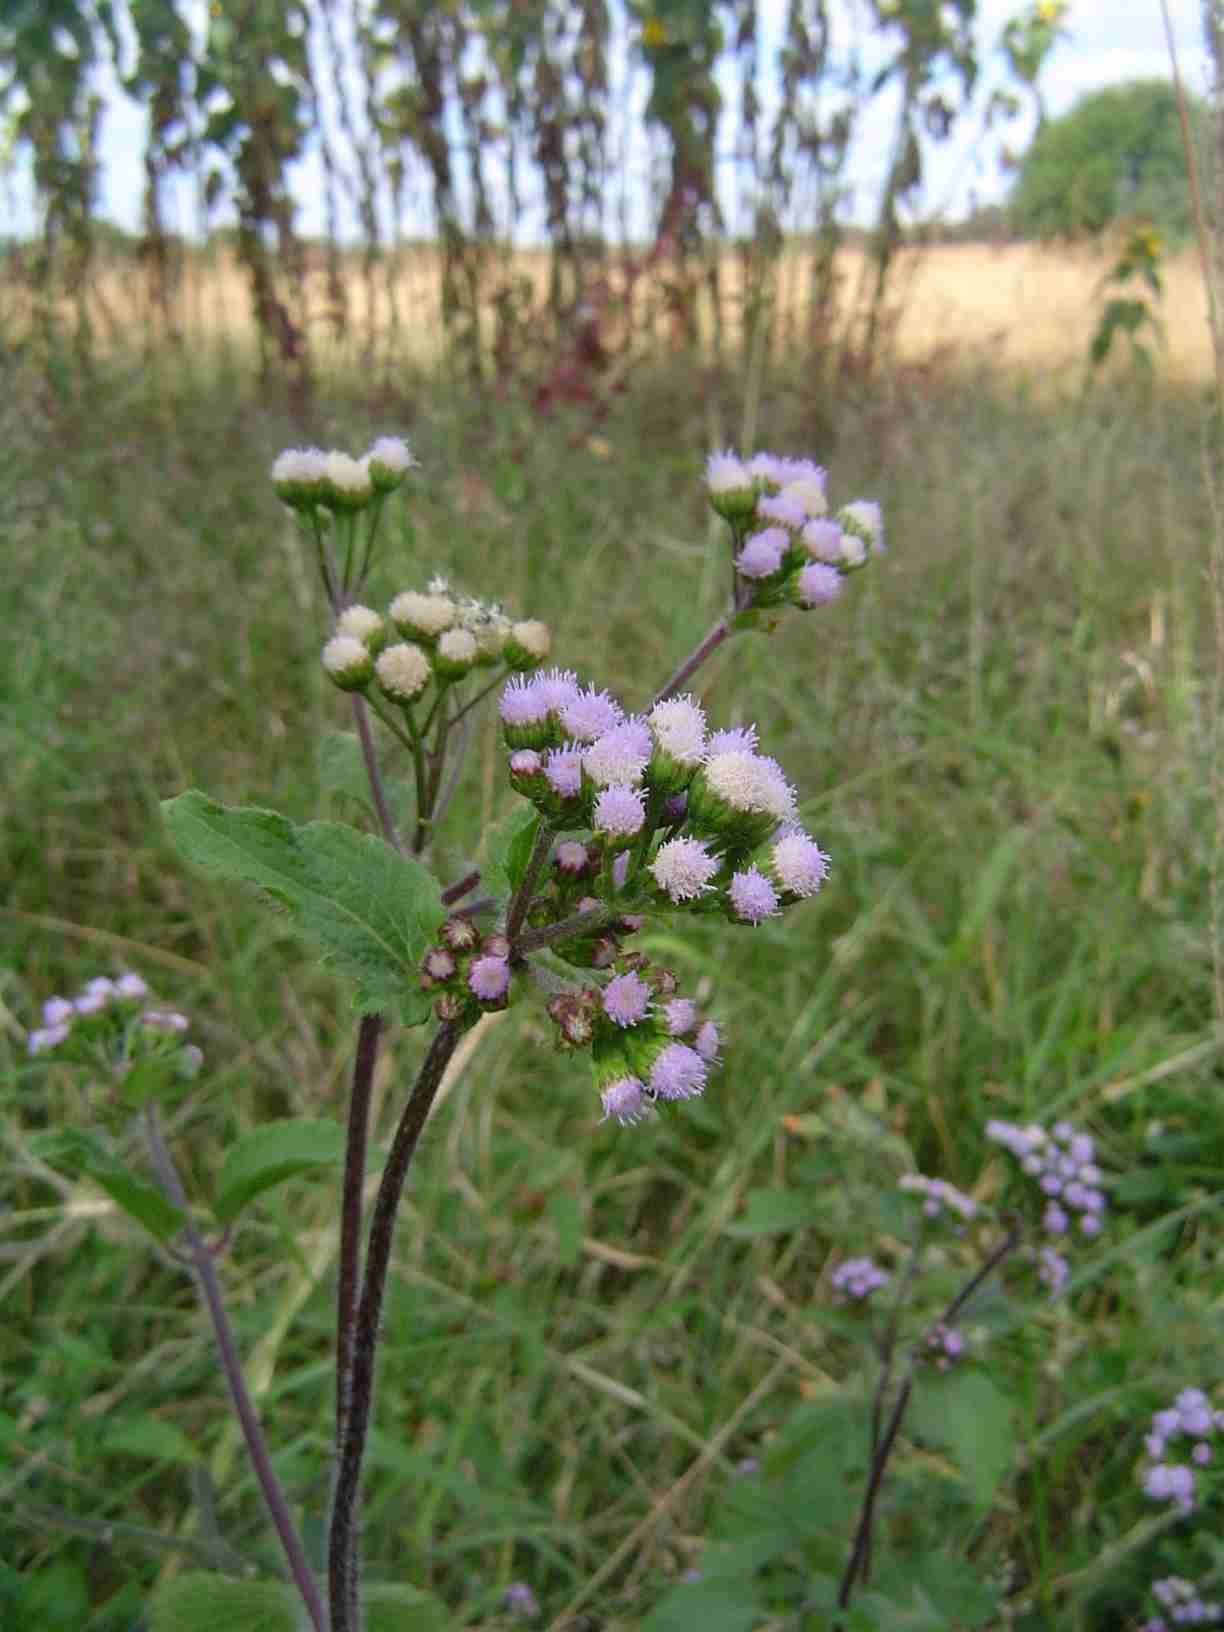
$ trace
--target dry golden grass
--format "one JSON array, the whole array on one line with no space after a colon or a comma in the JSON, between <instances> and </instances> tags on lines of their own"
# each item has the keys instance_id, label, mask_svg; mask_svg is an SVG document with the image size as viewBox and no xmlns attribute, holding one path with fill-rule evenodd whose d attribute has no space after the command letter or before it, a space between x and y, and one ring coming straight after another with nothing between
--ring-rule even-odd
<instances>
[{"instance_id":1,"label":"dry golden grass","mask_svg":"<svg viewBox=\"0 0 1224 1632\"><path fill-rule=\"evenodd\" d=\"M1114 258L1099 250L1013 245L952 245L908 250L898 258L891 286L897 351L905 360L920 361L939 353L992 363L1040 379L1079 381L1105 297L1101 287ZM315 261L289 306L306 314L304 326L313 360L407 367L437 362L442 334L438 257L431 247L416 247L376 262L368 272L353 251L345 256L342 274L348 314L344 333L324 265ZM246 274L230 254L192 255L181 269L171 313L172 328L192 347L222 340L237 348L253 347L256 339ZM1163 305L1164 345L1157 350L1157 371L1171 383L1207 381L1211 369L1204 294L1194 253L1187 250L1167 263ZM135 334L157 342L165 330L142 271L132 260L100 262L88 287L86 305L96 340L127 345ZM791 348L802 334L811 258L796 248L785 253L778 265L771 309L783 345ZM518 287L524 313L547 295L548 257L542 250L499 258L491 282ZM665 345L671 328L659 283L644 276L636 283L631 321L640 342ZM737 344L743 324L742 264L729 253L720 268L724 343ZM838 257L839 313L848 318L868 281L866 256L848 248ZM3 307L18 324L34 317L30 291L12 278L2 289ZM712 307L702 289L701 332L713 334ZM481 314L486 341L492 337L495 316L490 305Z\"/></svg>"}]
</instances>

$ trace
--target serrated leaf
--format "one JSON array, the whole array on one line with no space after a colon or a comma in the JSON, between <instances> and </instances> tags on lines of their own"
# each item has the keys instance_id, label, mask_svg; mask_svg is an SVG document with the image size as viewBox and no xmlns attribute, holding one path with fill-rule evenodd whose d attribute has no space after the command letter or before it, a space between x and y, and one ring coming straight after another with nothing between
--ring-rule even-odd
<instances>
[{"instance_id":1,"label":"serrated leaf","mask_svg":"<svg viewBox=\"0 0 1224 1632\"><path fill-rule=\"evenodd\" d=\"M524 800L514 806L510 812L489 831L482 864L482 888L493 896L511 895L520 883L534 844L540 818L531 805Z\"/></svg>"},{"instance_id":2,"label":"serrated leaf","mask_svg":"<svg viewBox=\"0 0 1224 1632\"><path fill-rule=\"evenodd\" d=\"M177 1577L156 1592L151 1605L150 1632L218 1632L219 1627L228 1632L300 1632L301 1620L292 1588L279 1583L239 1581L204 1572L188 1572Z\"/></svg>"},{"instance_id":3,"label":"serrated leaf","mask_svg":"<svg viewBox=\"0 0 1224 1632\"><path fill-rule=\"evenodd\" d=\"M184 856L208 872L251 885L287 909L297 928L323 951L325 962L356 984L356 1005L362 1013L393 1009L407 1025L425 1022L432 1006L418 984L418 963L444 918L438 882L420 863L401 855L380 839L334 823L316 822L298 828L278 813L252 808L226 808L193 789L163 804L168 829Z\"/></svg>"},{"instance_id":4,"label":"serrated leaf","mask_svg":"<svg viewBox=\"0 0 1224 1632\"><path fill-rule=\"evenodd\" d=\"M949 1448L979 1507L987 1507L999 1482L1011 1466L1014 1453L1013 1403L986 1372L966 1367L941 1377L926 1377L915 1391L909 1410L909 1430L919 1438Z\"/></svg>"},{"instance_id":5,"label":"serrated leaf","mask_svg":"<svg viewBox=\"0 0 1224 1632\"><path fill-rule=\"evenodd\" d=\"M65 1129L31 1139L30 1146L34 1153L51 1166L75 1176L83 1176L92 1180L124 1211L158 1240L164 1242L178 1232L184 1221L182 1212L153 1185L134 1173L91 1132L83 1129Z\"/></svg>"},{"instance_id":6,"label":"serrated leaf","mask_svg":"<svg viewBox=\"0 0 1224 1632\"><path fill-rule=\"evenodd\" d=\"M322 1119L289 1119L263 1124L246 1135L227 1151L218 1178L213 1210L221 1223L229 1222L255 1197L297 1175L339 1162L343 1154L344 1134L338 1123Z\"/></svg>"},{"instance_id":7,"label":"serrated leaf","mask_svg":"<svg viewBox=\"0 0 1224 1632\"><path fill-rule=\"evenodd\" d=\"M110 1452L120 1452L156 1462L167 1462L190 1465L200 1460L200 1453L174 1424L156 1417L144 1416L123 1421L105 1435L103 1442L104 1448Z\"/></svg>"},{"instance_id":8,"label":"serrated leaf","mask_svg":"<svg viewBox=\"0 0 1224 1632\"><path fill-rule=\"evenodd\" d=\"M742 1237L789 1232L812 1223L815 1213L812 1198L805 1192L783 1189L755 1189L748 1192L745 1209L740 1218L725 1227L725 1234Z\"/></svg>"}]
</instances>

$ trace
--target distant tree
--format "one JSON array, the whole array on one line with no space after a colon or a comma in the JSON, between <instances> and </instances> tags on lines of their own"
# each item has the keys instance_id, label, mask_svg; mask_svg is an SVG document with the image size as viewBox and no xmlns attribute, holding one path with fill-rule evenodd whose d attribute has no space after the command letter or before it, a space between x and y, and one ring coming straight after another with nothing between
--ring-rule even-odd
<instances>
[{"instance_id":1,"label":"distant tree","mask_svg":"<svg viewBox=\"0 0 1224 1632\"><path fill-rule=\"evenodd\" d=\"M1191 226L1190 194L1175 92L1169 81L1145 80L1109 88L1083 98L1069 113L1040 127L1023 161L1008 204L1014 227L1021 235L1042 237L1099 234L1119 220L1144 217L1173 241L1187 235ZM1206 110L1193 102L1189 107L1192 134L1202 131Z\"/></svg>"}]
</instances>

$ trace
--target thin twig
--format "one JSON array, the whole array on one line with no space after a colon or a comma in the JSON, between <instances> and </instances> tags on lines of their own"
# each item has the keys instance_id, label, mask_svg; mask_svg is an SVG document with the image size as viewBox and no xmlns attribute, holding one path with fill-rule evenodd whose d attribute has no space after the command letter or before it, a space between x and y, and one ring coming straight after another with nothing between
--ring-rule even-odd
<instances>
[{"instance_id":1,"label":"thin twig","mask_svg":"<svg viewBox=\"0 0 1224 1632\"><path fill-rule=\"evenodd\" d=\"M480 869L473 869L441 892L441 900L444 905L451 905L460 900L479 884L481 877Z\"/></svg>"},{"instance_id":2,"label":"thin twig","mask_svg":"<svg viewBox=\"0 0 1224 1632\"><path fill-rule=\"evenodd\" d=\"M379 1187L371 1221L364 1279L355 1324L353 1360L345 1433L337 1475L329 1537L329 1592L332 1632L359 1632L359 1565L358 1546L361 1473L373 1399L375 1354L397 1211L407 1171L447 1065L462 1035L459 1025L444 1021L436 1032L398 1126Z\"/></svg>"},{"instance_id":3,"label":"thin twig","mask_svg":"<svg viewBox=\"0 0 1224 1632\"><path fill-rule=\"evenodd\" d=\"M383 1021L379 1014L366 1014L360 1020L348 1112L341 1206L338 1264L335 1421L335 1443L338 1454L343 1443L351 1381L354 1329L361 1277L361 1221L371 1097Z\"/></svg>"},{"instance_id":4,"label":"thin twig","mask_svg":"<svg viewBox=\"0 0 1224 1632\"><path fill-rule=\"evenodd\" d=\"M698 645L680 664L652 699L652 706L666 699L679 690L706 659L731 633L731 617L729 613L717 621Z\"/></svg>"},{"instance_id":5,"label":"thin twig","mask_svg":"<svg viewBox=\"0 0 1224 1632\"><path fill-rule=\"evenodd\" d=\"M507 916L506 935L514 951L530 949L518 947L519 936L533 897L538 876L549 854L555 832L547 822L541 821L525 871L518 890L512 900Z\"/></svg>"},{"instance_id":6,"label":"thin twig","mask_svg":"<svg viewBox=\"0 0 1224 1632\"><path fill-rule=\"evenodd\" d=\"M385 838L397 850L402 849L395 827L380 769L378 764L368 717L366 701L354 692L352 696L353 712L376 813Z\"/></svg>"},{"instance_id":7,"label":"thin twig","mask_svg":"<svg viewBox=\"0 0 1224 1632\"><path fill-rule=\"evenodd\" d=\"M190 1248L196 1280L211 1323L221 1363L254 1472L282 1546L293 1579L316 1632L324 1632L327 1624L323 1603L290 1514L287 1501L275 1474L260 1423L247 1389L234 1337L226 1314L214 1260L192 1220L188 1198L160 1130L154 1105L146 1108L146 1130L153 1168L167 1197L184 1212L184 1235Z\"/></svg>"},{"instance_id":8,"label":"thin twig","mask_svg":"<svg viewBox=\"0 0 1224 1632\"><path fill-rule=\"evenodd\" d=\"M582 934L590 933L604 926L612 920L614 913L610 908L602 905L572 915L553 924L525 931L513 943L513 955L517 958L525 957L529 953Z\"/></svg>"}]
</instances>

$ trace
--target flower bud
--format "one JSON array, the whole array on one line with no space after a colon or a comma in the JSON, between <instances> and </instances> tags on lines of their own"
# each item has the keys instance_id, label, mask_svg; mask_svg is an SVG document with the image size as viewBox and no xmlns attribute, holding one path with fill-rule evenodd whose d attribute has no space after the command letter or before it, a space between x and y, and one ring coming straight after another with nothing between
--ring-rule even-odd
<instances>
[{"instance_id":1,"label":"flower bud","mask_svg":"<svg viewBox=\"0 0 1224 1632\"><path fill-rule=\"evenodd\" d=\"M470 951L476 946L479 939L478 931L467 918L460 916L452 916L445 921L440 932L442 941L452 950L458 952Z\"/></svg>"},{"instance_id":2,"label":"flower bud","mask_svg":"<svg viewBox=\"0 0 1224 1632\"><path fill-rule=\"evenodd\" d=\"M321 489L321 502L334 511L349 512L363 509L373 498L373 486L369 470L365 463L341 451L331 451L324 458Z\"/></svg>"},{"instance_id":3,"label":"flower bud","mask_svg":"<svg viewBox=\"0 0 1224 1632\"><path fill-rule=\"evenodd\" d=\"M392 491L402 483L409 470L417 467L418 463L404 440L393 436L385 436L376 440L364 458L375 490L384 493Z\"/></svg>"},{"instance_id":4,"label":"flower bud","mask_svg":"<svg viewBox=\"0 0 1224 1632\"><path fill-rule=\"evenodd\" d=\"M346 691L361 691L367 686L374 673L374 661L367 646L360 640L348 635L335 635L324 647L322 657L324 668L335 685Z\"/></svg>"},{"instance_id":5,"label":"flower bud","mask_svg":"<svg viewBox=\"0 0 1224 1632\"><path fill-rule=\"evenodd\" d=\"M405 642L400 642L386 648L377 658L375 669L380 686L384 693L397 703L409 703L419 696L433 676L429 661L418 646Z\"/></svg>"},{"instance_id":6,"label":"flower bud","mask_svg":"<svg viewBox=\"0 0 1224 1632\"><path fill-rule=\"evenodd\" d=\"M748 467L730 451L713 453L707 458L705 479L709 501L715 512L733 524L745 525L751 521L757 498L757 485Z\"/></svg>"},{"instance_id":7,"label":"flower bud","mask_svg":"<svg viewBox=\"0 0 1224 1632\"><path fill-rule=\"evenodd\" d=\"M318 448L300 449L290 448L278 455L271 468L271 479L278 497L287 505L295 509L310 510L322 500L326 455Z\"/></svg>"},{"instance_id":8,"label":"flower bud","mask_svg":"<svg viewBox=\"0 0 1224 1632\"><path fill-rule=\"evenodd\" d=\"M883 520L881 506L874 500L856 500L842 507L836 518L845 536L843 540L843 563L852 568L861 565L868 555L885 553Z\"/></svg>"},{"instance_id":9,"label":"flower bud","mask_svg":"<svg viewBox=\"0 0 1224 1632\"><path fill-rule=\"evenodd\" d=\"M434 665L436 672L443 678L454 681L463 678L478 661L479 654L476 639L467 629L450 629L440 636L435 650Z\"/></svg>"},{"instance_id":10,"label":"flower bud","mask_svg":"<svg viewBox=\"0 0 1224 1632\"><path fill-rule=\"evenodd\" d=\"M424 594L405 590L392 601L389 609L391 618L402 635L409 639L431 641L455 624L460 611L454 601L444 594Z\"/></svg>"},{"instance_id":11,"label":"flower bud","mask_svg":"<svg viewBox=\"0 0 1224 1632\"><path fill-rule=\"evenodd\" d=\"M382 616L372 609L361 605L354 605L345 609L337 619L336 634L360 640L372 653L377 654L385 645L387 637L386 623Z\"/></svg>"},{"instance_id":12,"label":"flower bud","mask_svg":"<svg viewBox=\"0 0 1224 1632\"><path fill-rule=\"evenodd\" d=\"M503 656L507 665L516 670L526 670L538 667L548 657L551 646L551 637L547 625L538 620L527 620L512 624L503 647Z\"/></svg>"}]
</instances>

